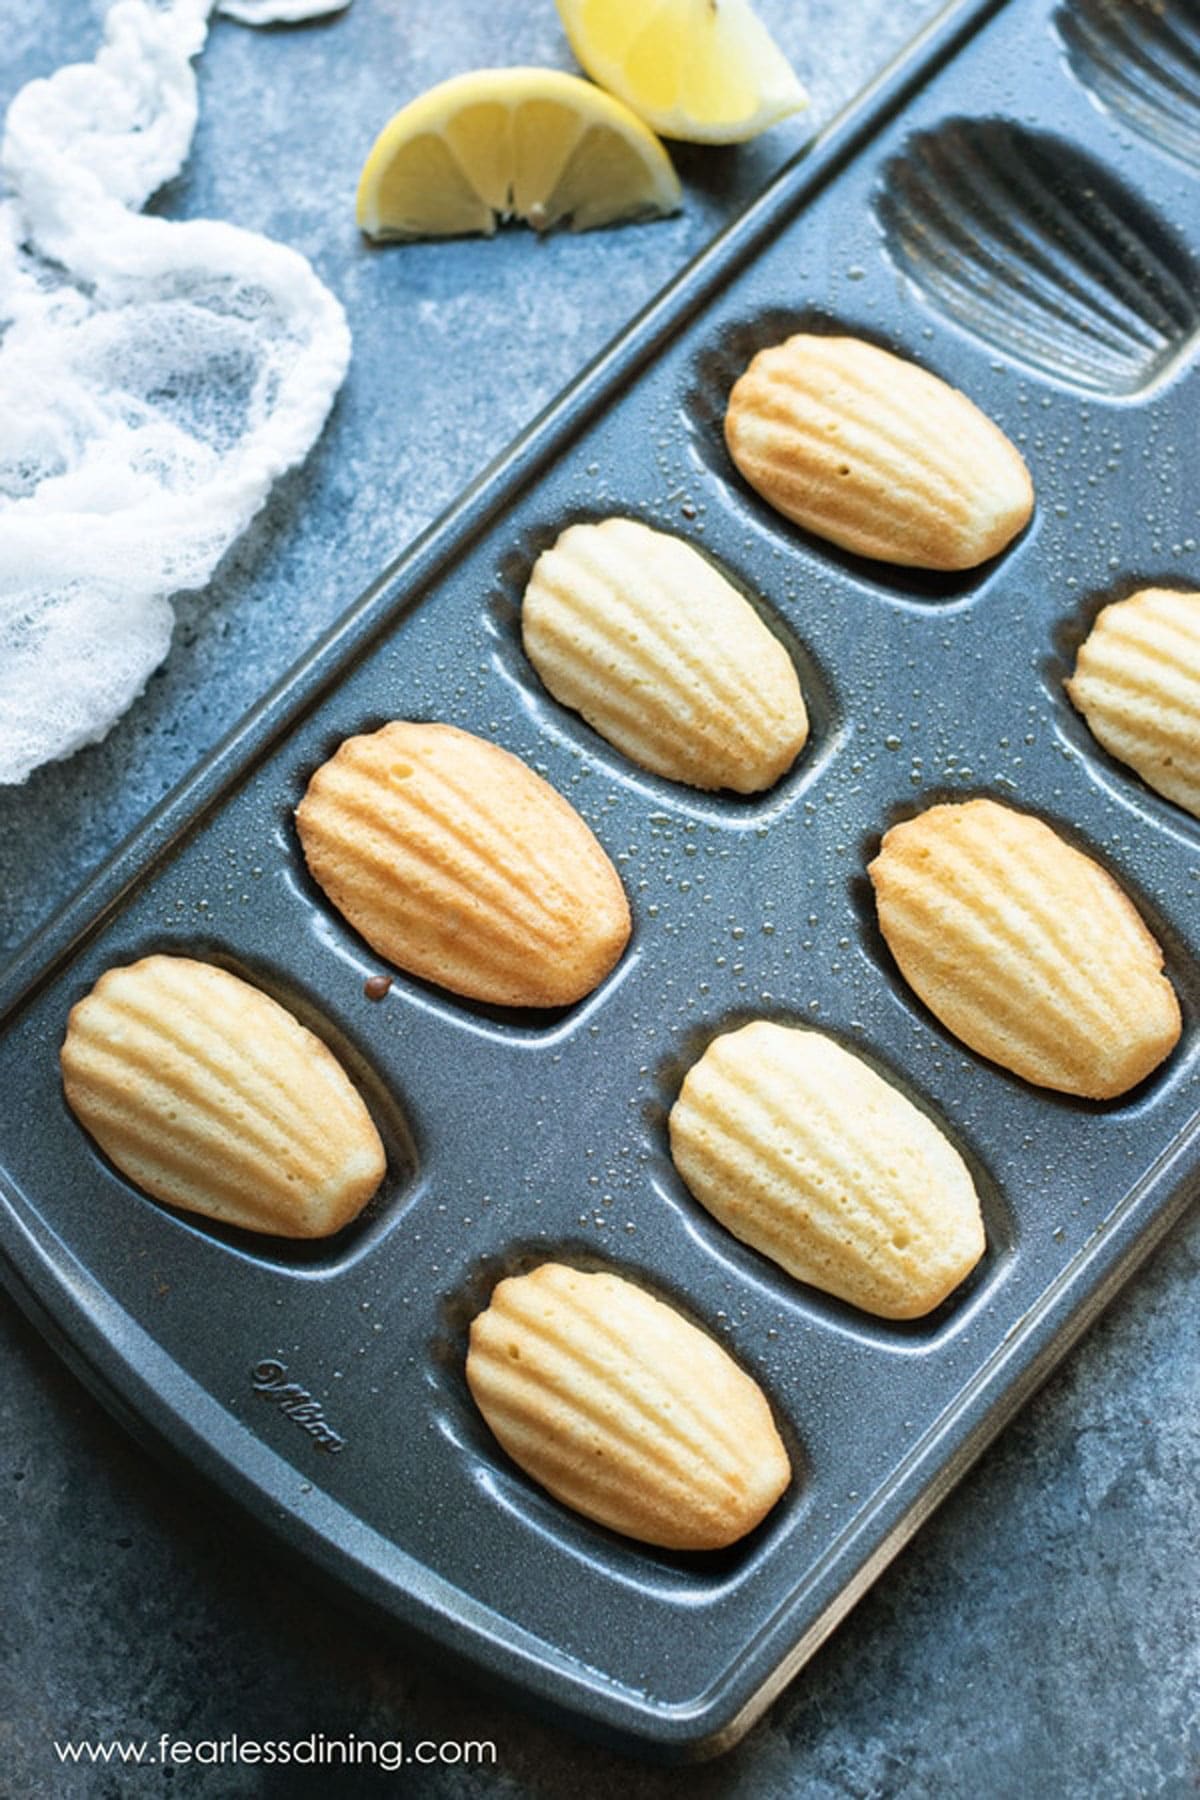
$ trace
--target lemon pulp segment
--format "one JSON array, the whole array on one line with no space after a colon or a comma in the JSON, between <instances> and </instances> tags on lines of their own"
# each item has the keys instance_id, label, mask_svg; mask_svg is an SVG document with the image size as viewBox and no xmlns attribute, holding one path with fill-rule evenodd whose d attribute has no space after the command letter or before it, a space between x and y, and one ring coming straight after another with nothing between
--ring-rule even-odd
<instances>
[{"instance_id":1,"label":"lemon pulp segment","mask_svg":"<svg viewBox=\"0 0 1200 1800\"><path fill-rule=\"evenodd\" d=\"M515 216L543 230L568 221L573 231L675 211L680 201L679 184L667 154L654 136L625 106L584 80L555 70L516 68L475 71L439 84L398 112L381 131L362 170L357 197L357 223L371 238L406 238L493 233L499 220Z\"/></svg>"},{"instance_id":2,"label":"lemon pulp segment","mask_svg":"<svg viewBox=\"0 0 1200 1800\"><path fill-rule=\"evenodd\" d=\"M556 0L573 51L589 74L661 135L696 142L739 142L754 136L805 105L808 99L794 72L746 0Z\"/></svg>"}]
</instances>

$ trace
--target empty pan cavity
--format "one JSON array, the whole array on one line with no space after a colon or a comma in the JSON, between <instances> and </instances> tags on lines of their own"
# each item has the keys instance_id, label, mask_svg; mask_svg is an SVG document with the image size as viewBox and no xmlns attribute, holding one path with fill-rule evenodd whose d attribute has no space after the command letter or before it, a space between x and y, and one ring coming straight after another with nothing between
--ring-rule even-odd
<instances>
[{"instance_id":1,"label":"empty pan cavity","mask_svg":"<svg viewBox=\"0 0 1200 1800\"><path fill-rule=\"evenodd\" d=\"M877 215L891 259L926 299L984 342L1078 390L1121 398L1136 394L1159 378L1195 335L1198 321L1192 258L1156 215L1110 172L1061 138L1024 129L1001 119L956 120L910 140L903 154L887 166L877 201Z\"/></svg>"},{"instance_id":2,"label":"empty pan cavity","mask_svg":"<svg viewBox=\"0 0 1200 1800\"><path fill-rule=\"evenodd\" d=\"M1200 167L1200 14L1193 0L1072 0L1058 8L1054 23L1072 73L1098 105L1149 142L1195 167Z\"/></svg>"}]
</instances>

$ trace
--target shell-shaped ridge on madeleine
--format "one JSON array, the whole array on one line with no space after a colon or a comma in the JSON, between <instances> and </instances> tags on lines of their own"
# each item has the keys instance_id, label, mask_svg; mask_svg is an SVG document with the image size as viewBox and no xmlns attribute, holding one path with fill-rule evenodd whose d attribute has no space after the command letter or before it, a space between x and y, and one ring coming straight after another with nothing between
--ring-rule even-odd
<instances>
[{"instance_id":1,"label":"shell-shaped ridge on madeleine","mask_svg":"<svg viewBox=\"0 0 1200 1800\"><path fill-rule=\"evenodd\" d=\"M1199 322L1189 254L1158 216L1111 171L1066 141L998 118L954 120L912 138L887 168L876 208L891 259L929 301L988 345L1081 391L1119 396L1133 394L1155 381L1193 337Z\"/></svg>"},{"instance_id":2,"label":"shell-shaped ridge on madeleine","mask_svg":"<svg viewBox=\"0 0 1200 1800\"><path fill-rule=\"evenodd\" d=\"M798 1279L877 1316L901 1321L926 1316L960 1284L985 1252L985 1237L978 1196L964 1159L932 1120L867 1064L822 1032L759 1020L716 1038L689 1072L668 1118L672 1159L692 1195L728 1230Z\"/></svg>"},{"instance_id":3,"label":"shell-shaped ridge on madeleine","mask_svg":"<svg viewBox=\"0 0 1200 1800\"><path fill-rule=\"evenodd\" d=\"M888 830L870 870L882 933L907 983L943 1024L973 1050L1039 1086L1094 1100L1114 1099L1132 1089L1164 1061L1180 1038L1182 1023L1178 999L1163 971L1164 954L1126 893L1106 870L1039 819L984 797L936 806Z\"/></svg>"},{"instance_id":4,"label":"shell-shaped ridge on madeleine","mask_svg":"<svg viewBox=\"0 0 1200 1800\"><path fill-rule=\"evenodd\" d=\"M1200 592L1148 588L1103 608L1079 651L1073 676L1066 683L1068 694L1100 744L1113 756L1136 771L1149 786L1196 817L1200 817Z\"/></svg>"},{"instance_id":5,"label":"shell-shaped ridge on madeleine","mask_svg":"<svg viewBox=\"0 0 1200 1800\"><path fill-rule=\"evenodd\" d=\"M553 1261L497 1284L488 1306L471 1324L466 1373L471 1393L491 1431L512 1460L557 1499L597 1523L645 1543L673 1550L713 1550L731 1545L759 1524L791 1482L791 1464L759 1386L712 1337L636 1284L607 1270L590 1274Z\"/></svg>"},{"instance_id":6,"label":"shell-shaped ridge on madeleine","mask_svg":"<svg viewBox=\"0 0 1200 1800\"><path fill-rule=\"evenodd\" d=\"M540 1008L570 1005L592 991L616 964L631 934L630 912L616 869L583 819L553 787L508 750L447 724L398 721L347 741L314 773L295 818L308 869L334 906L378 953L397 967L465 997L504 1006Z\"/></svg>"},{"instance_id":7,"label":"shell-shaped ridge on madeleine","mask_svg":"<svg viewBox=\"0 0 1200 1800\"><path fill-rule=\"evenodd\" d=\"M572 525L537 559L522 604L522 637L527 654L547 689L632 761L658 775L703 789L757 793L773 785L791 765L808 737L808 720L796 670L787 651L748 602L706 557L681 539L627 518L611 518L598 523Z\"/></svg>"},{"instance_id":8,"label":"shell-shaped ridge on madeleine","mask_svg":"<svg viewBox=\"0 0 1200 1800\"><path fill-rule=\"evenodd\" d=\"M1010 440L966 395L915 363L856 337L800 333L760 351L732 387L725 419L725 439L732 461L751 486L783 516L854 554L909 567L947 571L970 570L1000 553L1028 523L1035 499L1028 469Z\"/></svg>"},{"instance_id":9,"label":"shell-shaped ridge on madeleine","mask_svg":"<svg viewBox=\"0 0 1200 1800\"><path fill-rule=\"evenodd\" d=\"M1193 0L1071 0L1057 9L1054 22L1074 76L1102 107L1150 143L1194 166L1200 166L1200 24Z\"/></svg>"},{"instance_id":10,"label":"shell-shaped ridge on madeleine","mask_svg":"<svg viewBox=\"0 0 1200 1800\"><path fill-rule=\"evenodd\" d=\"M147 1194L229 1226L291 1238L325 1238L355 1218L376 1191L385 1173L385 1152L364 1101L328 1047L272 997L217 965L161 953L106 972L72 1011L60 1058L66 1097L72 1111L114 1164Z\"/></svg>"}]
</instances>

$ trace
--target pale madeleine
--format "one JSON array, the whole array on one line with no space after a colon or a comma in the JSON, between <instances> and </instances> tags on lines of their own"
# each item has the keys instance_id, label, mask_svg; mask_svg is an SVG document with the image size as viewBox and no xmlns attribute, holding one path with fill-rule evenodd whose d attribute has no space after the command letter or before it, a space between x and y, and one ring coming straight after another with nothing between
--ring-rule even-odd
<instances>
[{"instance_id":1,"label":"pale madeleine","mask_svg":"<svg viewBox=\"0 0 1200 1800\"><path fill-rule=\"evenodd\" d=\"M689 1072L668 1118L672 1159L694 1197L727 1229L797 1278L882 1318L912 1319L930 1312L964 1279L985 1251L984 1231L976 1189L963 1159L930 1118L865 1063L822 1032L759 1020L716 1038Z\"/></svg>"},{"instance_id":2,"label":"pale madeleine","mask_svg":"<svg viewBox=\"0 0 1200 1800\"><path fill-rule=\"evenodd\" d=\"M1102 609L1078 653L1074 676L1065 683L1070 698L1085 718L1094 736L1109 753L1135 770L1148 785L1195 816L1200 817L1200 592L1146 589Z\"/></svg>"},{"instance_id":3,"label":"pale madeleine","mask_svg":"<svg viewBox=\"0 0 1200 1800\"><path fill-rule=\"evenodd\" d=\"M1182 1033L1179 1003L1163 971L1164 953L1113 876L1039 819L984 797L962 803L938 805L887 832L869 871L875 890L880 927L903 975L932 1012L969 1047L1037 1085L1092 1099L1116 1098L1137 1084L1167 1057Z\"/></svg>"},{"instance_id":4,"label":"pale madeleine","mask_svg":"<svg viewBox=\"0 0 1200 1800\"><path fill-rule=\"evenodd\" d=\"M1002 431L957 389L908 360L853 337L798 334L758 353L731 390L725 422L726 447L742 475L773 507L808 530L858 555L935 570L968 570L1001 552L1030 520L1034 498L1031 480L1021 456Z\"/></svg>"},{"instance_id":5,"label":"pale madeleine","mask_svg":"<svg viewBox=\"0 0 1200 1800\"><path fill-rule=\"evenodd\" d=\"M628 906L616 869L582 818L558 792L513 754L486 740L447 724L394 722L369 735L351 737L313 776L295 818L308 869L334 905L375 950L396 966L466 997L508 1006L549 1007L571 1004L591 991L617 963L632 929Z\"/></svg>"},{"instance_id":6,"label":"pale madeleine","mask_svg":"<svg viewBox=\"0 0 1200 1800\"><path fill-rule=\"evenodd\" d=\"M613 1530L652 1545L679 1550L716 1550L737 1541L764 1519L791 1481L790 1462L761 1389L710 1336L631 1281L609 1272L585 1273L563 1264L545 1263L529 1274L503 1279L471 1326L466 1375L473 1396L491 1430L515 1463L565 1505Z\"/></svg>"},{"instance_id":7,"label":"pale madeleine","mask_svg":"<svg viewBox=\"0 0 1200 1800\"><path fill-rule=\"evenodd\" d=\"M685 541L631 519L613 518L569 527L535 563L522 606L522 639L530 660L551 693L633 761L652 772L700 788L757 793L771 786L791 765L807 739L809 722L792 658L752 606L708 560Z\"/></svg>"},{"instance_id":8,"label":"pale madeleine","mask_svg":"<svg viewBox=\"0 0 1200 1800\"><path fill-rule=\"evenodd\" d=\"M378 1188L386 1169L384 1148L363 1100L327 1046L269 995L220 967L186 957L159 954L107 971L72 1010L60 1060L66 1098L75 1115L115 1165L152 1197L219 1222L288 1238L318 1238L333 1234L357 1215Z\"/></svg>"}]
</instances>

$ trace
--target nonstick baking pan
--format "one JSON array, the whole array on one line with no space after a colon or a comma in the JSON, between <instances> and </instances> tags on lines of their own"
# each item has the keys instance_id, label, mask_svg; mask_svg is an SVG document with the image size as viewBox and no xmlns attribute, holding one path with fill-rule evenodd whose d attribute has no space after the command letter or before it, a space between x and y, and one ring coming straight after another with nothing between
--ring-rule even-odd
<instances>
[{"instance_id":1,"label":"nonstick baking pan","mask_svg":"<svg viewBox=\"0 0 1200 1800\"><path fill-rule=\"evenodd\" d=\"M1098 607L1145 584L1195 586L1199 41L1189 6L1012 0L951 8L908 56L700 259L367 594L10 968L0 990L0 1245L11 1290L112 1407L349 1593L558 1718L647 1753L694 1755L735 1742L1168 1227L1196 1186L1199 827L1103 752L1070 707L1061 683ZM489 1011L384 968L307 877L291 817L310 774L343 738L394 717L450 720L518 752L577 805L618 865L635 915L631 949L589 1000L556 1015ZM108 1165L65 1108L56 1060L68 1010L105 969L157 949L205 957L246 975L313 1025L358 1081L386 1142L390 1173L368 1212L336 1239L308 1248L226 1232L151 1202ZM691 1556L644 1549L568 1513L506 1460L473 1408L462 1376L466 1325L500 1274L551 1257L625 1272L717 1335L767 1390L798 1477L758 1530L729 1552ZM1122 1102L1095 1104L1038 1091L962 1049L903 985L875 925L864 869L886 827L938 799L981 792L1039 814L1116 873L1163 944L1185 1017L1182 1041L1166 1066ZM753 1016L820 1025L945 1122L981 1192L989 1250L967 1284L923 1322L887 1324L794 1283L699 1210L672 1169L664 1121L684 1071L716 1033ZM813 727L795 769L765 797L704 796L640 772L548 697L521 653L518 602L534 558L567 523L618 512L676 532L714 557L762 607L799 666ZM794 529L744 486L722 449L724 399L752 352L796 328L850 331L908 355L967 391L1022 448L1038 490L1033 524L999 560L966 575L928 575L856 560ZM391 989L372 1001L363 984L389 972Z\"/></svg>"}]
</instances>

